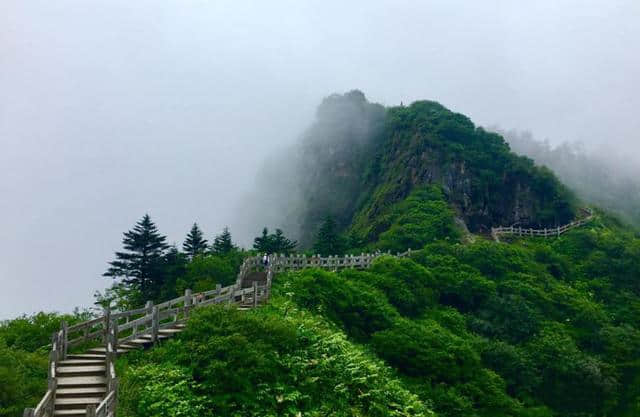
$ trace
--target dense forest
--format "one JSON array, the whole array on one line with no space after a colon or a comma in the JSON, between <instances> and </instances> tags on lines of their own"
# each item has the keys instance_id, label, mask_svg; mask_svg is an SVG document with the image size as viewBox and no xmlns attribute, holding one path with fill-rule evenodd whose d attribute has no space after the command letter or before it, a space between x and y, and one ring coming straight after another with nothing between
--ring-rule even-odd
<instances>
[{"instance_id":1,"label":"dense forest","mask_svg":"<svg viewBox=\"0 0 640 417\"><path fill-rule=\"evenodd\" d=\"M597 210L593 221L556 238L512 238L494 243L486 232L494 225L553 226L572 220L582 203L548 170L512 153L502 136L474 126L469 119L428 100L391 108L369 103L358 91L327 98L320 106L316 123L307 131L289 167L280 172L298 172L300 160L306 165L308 193L282 197L284 202L305 201L282 212L283 219L294 212L299 231L290 238L289 229L258 229L251 251L236 247L227 228L209 244L197 224L191 228L182 248L170 247L148 215L123 235L123 249L107 267L105 277L117 283L97 297L97 304L123 308L172 297L189 287L198 290L232 282L243 258L252 254L306 252L326 255L413 249L409 259L382 255L369 270L330 271L311 269L275 275L271 303L253 311L243 311L213 306L195 311L184 333L146 352L131 353L119 359L119 415L127 417L160 416L324 416L630 417L640 415L640 234L605 211ZM62 320L79 321L91 313L78 311L73 315L41 314L5 322L0 327L0 416L19 416L24 406L33 406L45 388L47 338Z\"/></svg>"}]
</instances>

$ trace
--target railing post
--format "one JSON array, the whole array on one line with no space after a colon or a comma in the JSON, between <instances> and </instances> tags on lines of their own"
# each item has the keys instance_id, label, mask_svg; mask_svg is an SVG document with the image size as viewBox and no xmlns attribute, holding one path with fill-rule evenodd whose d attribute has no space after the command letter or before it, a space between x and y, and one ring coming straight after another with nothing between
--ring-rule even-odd
<instances>
[{"instance_id":1,"label":"railing post","mask_svg":"<svg viewBox=\"0 0 640 417\"><path fill-rule=\"evenodd\" d=\"M24 412L23 413L23 417L34 417L35 409L33 408L25 408Z\"/></svg>"},{"instance_id":2,"label":"railing post","mask_svg":"<svg viewBox=\"0 0 640 417\"><path fill-rule=\"evenodd\" d=\"M558 226L557 229L557 237L560 237L560 226Z\"/></svg>"},{"instance_id":3,"label":"railing post","mask_svg":"<svg viewBox=\"0 0 640 417\"><path fill-rule=\"evenodd\" d=\"M266 302L268 302L268 301L270 297L271 284L272 278L272 271L270 268L267 273L267 279L265 295Z\"/></svg>"},{"instance_id":4,"label":"railing post","mask_svg":"<svg viewBox=\"0 0 640 417\"><path fill-rule=\"evenodd\" d=\"M156 344L157 340L159 327L159 310L157 306L153 306L152 311L152 330L151 328L152 343Z\"/></svg>"},{"instance_id":5,"label":"railing post","mask_svg":"<svg viewBox=\"0 0 640 417\"><path fill-rule=\"evenodd\" d=\"M66 359L67 353L68 331L68 326L67 322L63 320L61 323L62 337L61 346L58 347L61 357L62 360Z\"/></svg>"},{"instance_id":6,"label":"railing post","mask_svg":"<svg viewBox=\"0 0 640 417\"><path fill-rule=\"evenodd\" d=\"M255 309L258 305L258 285L257 281L253 281L253 306Z\"/></svg>"},{"instance_id":7,"label":"railing post","mask_svg":"<svg viewBox=\"0 0 640 417\"><path fill-rule=\"evenodd\" d=\"M119 331L118 330L118 324L117 319L112 320L112 325L113 345L113 351L115 356L117 357L118 336Z\"/></svg>"},{"instance_id":8,"label":"railing post","mask_svg":"<svg viewBox=\"0 0 640 417\"><path fill-rule=\"evenodd\" d=\"M111 324L111 314L110 309L111 308L107 307L104 310L104 334L103 343L108 343L109 335L109 328Z\"/></svg>"},{"instance_id":9,"label":"railing post","mask_svg":"<svg viewBox=\"0 0 640 417\"><path fill-rule=\"evenodd\" d=\"M146 310L145 315L151 318L152 318L153 310L153 301L150 300L145 303L145 308ZM152 331L151 327L150 326L149 330ZM146 327L144 331L146 332ZM147 326L146 324L144 325Z\"/></svg>"},{"instance_id":10,"label":"railing post","mask_svg":"<svg viewBox=\"0 0 640 417\"><path fill-rule=\"evenodd\" d=\"M185 290L184 301L184 315L185 319L188 318L190 309L192 304L192 293L191 289L187 289Z\"/></svg>"},{"instance_id":11,"label":"railing post","mask_svg":"<svg viewBox=\"0 0 640 417\"><path fill-rule=\"evenodd\" d=\"M56 396L57 384L57 380L52 378L51 377L48 381L48 388L52 393L51 399L47 407L47 412L49 416L53 416L54 415Z\"/></svg>"}]
</instances>

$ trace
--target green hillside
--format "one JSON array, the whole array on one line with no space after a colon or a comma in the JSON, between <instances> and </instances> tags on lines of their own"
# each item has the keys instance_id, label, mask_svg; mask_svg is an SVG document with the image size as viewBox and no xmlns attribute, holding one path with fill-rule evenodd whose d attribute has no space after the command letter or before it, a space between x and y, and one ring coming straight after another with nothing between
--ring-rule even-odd
<instances>
[{"instance_id":1,"label":"green hillside","mask_svg":"<svg viewBox=\"0 0 640 417\"><path fill-rule=\"evenodd\" d=\"M371 228L373 222L378 224L390 206L403 200L415 189L431 185L439 185L458 218L473 232L487 233L492 226L517 224L523 227L552 227L569 222L576 214L575 198L556 178L551 171L534 165L530 159L513 154L502 137L476 126L465 116L451 111L433 101L417 101L409 106L387 107L368 102L362 92L354 91L341 95L330 96L320 105L315 122L303 137L296 160L288 162L296 169L289 175L299 179L303 203L299 212L300 242L310 244L317 229L327 215L333 216L343 230L350 228L354 238L367 242L375 241L381 229Z\"/></svg>"},{"instance_id":2,"label":"green hillside","mask_svg":"<svg viewBox=\"0 0 640 417\"><path fill-rule=\"evenodd\" d=\"M195 309L184 332L146 352L132 352L118 359L119 417L177 416L307 416L634 417L640 413L640 235L598 209L588 224L551 238L504 238L493 242L488 232L492 226L552 227L574 220L581 204L551 173L512 153L501 137L474 126L468 119L428 100L389 109L369 102L357 91L327 98L319 108L317 122L308 130L290 167L306 186L301 205L294 210L300 218L302 249L330 248L349 254L380 250L394 253L412 249L409 257L380 256L369 269L332 271L311 269L275 274L270 304L248 311L218 306ZM233 246L228 229L209 248L195 224L184 253L175 248L159 248L142 286L116 286L99 301L135 307L144 299L167 300L187 288L211 289L219 277L227 284L234 281L234 270L249 253ZM48 319L24 318L0 325L0 416L20 416L20 409L36 399L45 375L44 334L62 318L48 315ZM256 238L256 253L295 246L279 231L270 235L266 231ZM30 346L15 335L26 331L39 342ZM145 222L157 242L164 241L147 215Z\"/></svg>"}]
</instances>

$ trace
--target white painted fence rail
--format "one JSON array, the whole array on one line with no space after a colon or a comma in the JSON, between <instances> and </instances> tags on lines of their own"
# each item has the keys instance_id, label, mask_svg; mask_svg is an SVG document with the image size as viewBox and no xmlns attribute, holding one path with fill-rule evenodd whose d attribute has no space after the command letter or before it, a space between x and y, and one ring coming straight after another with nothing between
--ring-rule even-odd
<instances>
[{"instance_id":1,"label":"white painted fence rail","mask_svg":"<svg viewBox=\"0 0 640 417\"><path fill-rule=\"evenodd\" d=\"M494 240L499 241L499 236L504 235L526 236L535 237L558 237L561 235L574 228L579 227L590 222L593 218L593 213L591 209L587 208L582 208L581 210L585 216L580 219L576 220L564 225L553 228L538 229L517 227L514 226L491 228L491 234Z\"/></svg>"}]
</instances>

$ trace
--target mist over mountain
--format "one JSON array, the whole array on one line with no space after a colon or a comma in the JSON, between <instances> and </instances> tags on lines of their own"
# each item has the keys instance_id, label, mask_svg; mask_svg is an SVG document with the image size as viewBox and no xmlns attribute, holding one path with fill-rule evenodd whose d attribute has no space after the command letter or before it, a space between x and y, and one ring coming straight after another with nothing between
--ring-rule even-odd
<instances>
[{"instance_id":1,"label":"mist over mountain","mask_svg":"<svg viewBox=\"0 0 640 417\"><path fill-rule=\"evenodd\" d=\"M530 157L538 164L546 166L553 170L559 178L587 202L608 210L636 227L640 227L640 156L631 147L625 152L617 148L603 145L589 147L579 142L572 143L566 142L554 146L548 141L537 140L529 131L507 130L496 127L488 128L502 135L515 153Z\"/></svg>"},{"instance_id":2,"label":"mist over mountain","mask_svg":"<svg viewBox=\"0 0 640 417\"><path fill-rule=\"evenodd\" d=\"M442 187L445 196L454 209L459 223L473 232L487 233L492 226L517 224L524 227L552 227L568 222L575 214L576 203L572 194L555 177L551 171L535 166L529 159L512 154L501 136L476 126L465 116L451 111L434 101L418 101L406 106L387 107L368 101L363 92L355 90L342 94L333 94L324 99L318 108L315 120L294 146L279 151L268 159L259 177L256 190L242 206L249 209L242 215L251 221L253 230L257 230L261 223L283 228L297 237L303 247L309 247L322 221L328 216L335 219L340 230L346 231L356 240L366 243L374 240L389 226L379 222L372 230L370 224L393 204L403 200L415 189L432 184Z\"/></svg>"}]
</instances>

